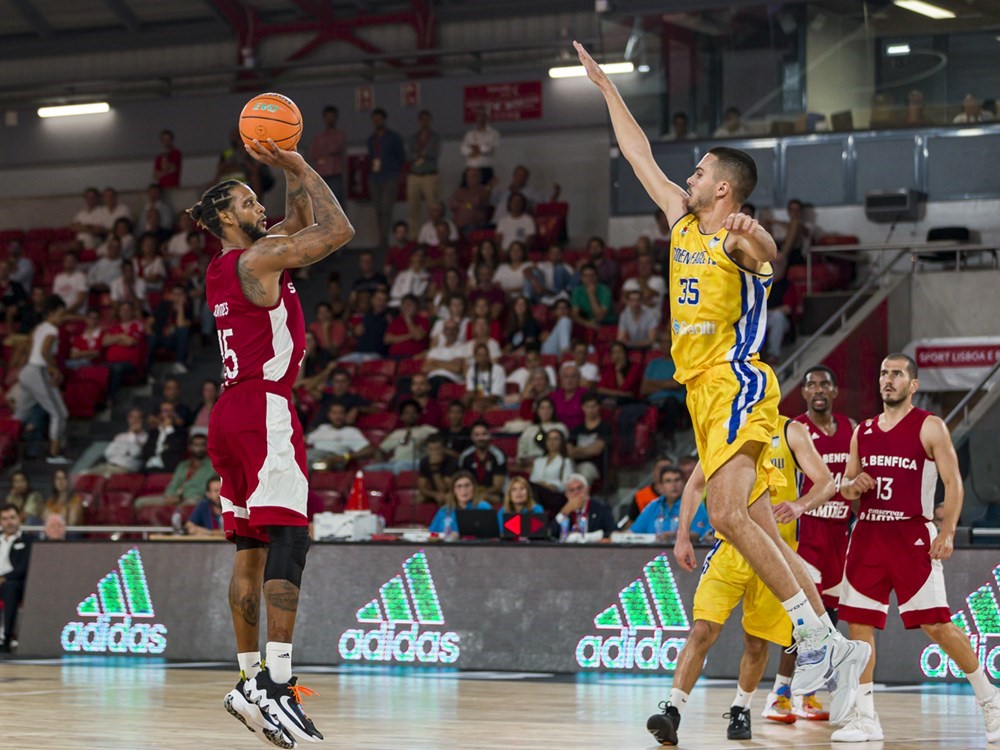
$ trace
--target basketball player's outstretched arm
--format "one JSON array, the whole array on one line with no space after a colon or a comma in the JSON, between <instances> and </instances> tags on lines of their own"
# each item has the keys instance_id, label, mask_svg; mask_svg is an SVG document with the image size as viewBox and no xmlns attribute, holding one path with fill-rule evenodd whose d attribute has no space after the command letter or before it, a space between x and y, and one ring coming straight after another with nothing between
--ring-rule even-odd
<instances>
[{"instance_id":1,"label":"basketball player's outstretched arm","mask_svg":"<svg viewBox=\"0 0 1000 750\"><path fill-rule=\"evenodd\" d=\"M301 179L293 172L285 170L286 190L285 219L269 229L268 234L272 236L285 235L291 235L315 223L312 207L312 202L302 183Z\"/></svg>"},{"instance_id":2,"label":"basketball player's outstretched arm","mask_svg":"<svg viewBox=\"0 0 1000 750\"><path fill-rule=\"evenodd\" d=\"M773 510L776 520L780 523L790 523L806 512L820 507L836 494L836 484L833 476L812 442L807 428L801 423L792 421L787 424L786 439L797 464L801 470L813 483L808 493L792 502L784 502L774 506Z\"/></svg>"},{"instance_id":3,"label":"basketball player's outstretched arm","mask_svg":"<svg viewBox=\"0 0 1000 750\"><path fill-rule=\"evenodd\" d=\"M700 503L707 483L700 461L695 467L682 493L681 506L678 517L678 525L674 548L674 555L677 562L685 571L690 572L698 565L691 540L691 525Z\"/></svg>"},{"instance_id":4,"label":"basketball player's outstretched arm","mask_svg":"<svg viewBox=\"0 0 1000 750\"><path fill-rule=\"evenodd\" d=\"M354 229L327 184L305 161L299 153L280 149L269 140L269 148L256 142L246 150L254 159L292 174L301 181L301 185L311 202L315 223L290 235L266 237L257 241L240 258L241 274L249 273L263 282L263 276L279 274L285 269L310 265L328 256L346 244L354 235Z\"/></svg>"},{"instance_id":5,"label":"basketball player's outstretched arm","mask_svg":"<svg viewBox=\"0 0 1000 750\"><path fill-rule=\"evenodd\" d=\"M934 460L945 490L945 495L943 503L944 517L938 535L930 545L930 555L931 559L946 560L952 555L954 536L962 508L964 497L964 489L956 452L948 429L943 420L935 416L928 416L921 427L920 439L929 457Z\"/></svg>"},{"instance_id":6,"label":"basketball player's outstretched arm","mask_svg":"<svg viewBox=\"0 0 1000 750\"><path fill-rule=\"evenodd\" d=\"M628 109L615 85L579 42L573 41L574 46L590 80L598 86L606 101L617 141L620 149L649 195L664 212L672 225L686 213L687 192L683 187L670 181L656 163L647 137Z\"/></svg>"}]
</instances>

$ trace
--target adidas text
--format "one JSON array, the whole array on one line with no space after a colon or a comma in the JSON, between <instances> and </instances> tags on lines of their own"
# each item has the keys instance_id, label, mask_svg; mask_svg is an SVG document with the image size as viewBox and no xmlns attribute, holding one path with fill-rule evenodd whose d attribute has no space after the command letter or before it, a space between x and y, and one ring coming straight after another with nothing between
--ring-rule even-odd
<instances>
[{"instance_id":1,"label":"adidas text","mask_svg":"<svg viewBox=\"0 0 1000 750\"><path fill-rule=\"evenodd\" d=\"M676 668L678 656L687 639L674 637L664 639L662 630L657 628L650 637L638 637L635 631L630 629L622 629L619 636L604 638L598 635L583 637L577 645L576 656L578 664L585 668L624 669L638 668L644 670L654 670L661 669L672 671Z\"/></svg>"},{"instance_id":2,"label":"adidas text","mask_svg":"<svg viewBox=\"0 0 1000 750\"><path fill-rule=\"evenodd\" d=\"M384 623L378 628L367 632L359 628L347 630L340 638L339 649L341 658L350 661L360 660L378 662L454 664L460 656L459 635L454 632L436 632L432 631L420 633L416 624L397 633L395 625Z\"/></svg>"},{"instance_id":3,"label":"adidas text","mask_svg":"<svg viewBox=\"0 0 1000 750\"><path fill-rule=\"evenodd\" d=\"M61 635L61 645L66 652L153 654L162 654L166 647L166 628L161 624L133 623L131 617L126 616L119 622L112 625L110 616L102 615L89 624L81 622L70 622L64 628Z\"/></svg>"}]
</instances>

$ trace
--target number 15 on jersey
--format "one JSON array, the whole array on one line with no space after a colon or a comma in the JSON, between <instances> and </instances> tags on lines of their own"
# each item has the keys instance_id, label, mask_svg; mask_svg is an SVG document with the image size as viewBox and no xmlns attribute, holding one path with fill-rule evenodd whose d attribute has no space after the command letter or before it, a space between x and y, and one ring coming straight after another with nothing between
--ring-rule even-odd
<instances>
[{"instance_id":1,"label":"number 15 on jersey","mask_svg":"<svg viewBox=\"0 0 1000 750\"><path fill-rule=\"evenodd\" d=\"M680 291L680 295L677 299L678 304L685 305L696 305L699 303L700 295L698 284L699 278L687 277L679 279Z\"/></svg>"},{"instance_id":2,"label":"number 15 on jersey","mask_svg":"<svg viewBox=\"0 0 1000 750\"><path fill-rule=\"evenodd\" d=\"M233 329L220 329L218 332L219 344L225 373L225 377L228 382L234 380L238 377L239 369L238 359L236 353L229 346L228 338L233 334Z\"/></svg>"}]
</instances>

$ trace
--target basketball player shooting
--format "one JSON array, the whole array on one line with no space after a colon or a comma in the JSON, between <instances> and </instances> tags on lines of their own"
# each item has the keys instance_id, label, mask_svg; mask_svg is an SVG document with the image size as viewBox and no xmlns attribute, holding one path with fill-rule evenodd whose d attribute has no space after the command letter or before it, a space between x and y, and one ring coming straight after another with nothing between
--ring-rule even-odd
<instances>
[{"instance_id":1,"label":"basketball player shooting","mask_svg":"<svg viewBox=\"0 0 1000 750\"><path fill-rule=\"evenodd\" d=\"M580 43L574 42L580 61L605 98L619 147L651 198L663 210L671 225L670 305L673 336L672 357L677 366L676 379L687 386L687 400L699 456L707 479L707 507L713 527L725 536L781 602L792 622L798 657L793 692L805 695L824 686L832 677L853 694L862 665L871 653L868 644L847 641L836 631L804 564L779 536L769 502L756 502L767 493L772 468L769 447L778 416L779 389L774 373L758 358L766 327L766 297L772 281L771 261L778 255L774 240L756 221L738 210L756 186L756 164L748 154L733 148L711 148L687 181L688 190L668 180L653 158L648 140L614 85ZM647 728L661 744L677 744L677 728L688 695L674 689L662 712L649 718Z\"/></svg>"},{"instance_id":2,"label":"basketball player shooting","mask_svg":"<svg viewBox=\"0 0 1000 750\"><path fill-rule=\"evenodd\" d=\"M849 722L830 737L836 742L882 741L883 734L873 699L874 629L884 629L891 592L895 592L900 615L906 629L920 628L964 671L984 715L988 743L1000 741L1000 691L990 683L967 636L952 622L946 595L942 563L952 555L955 530L961 513L964 490L957 457L946 423L938 417L912 405L912 397L919 387L917 365L907 354L889 354L880 365L879 386L884 408L880 415L864 421L854 430L841 495L860 504L859 517L850 538L839 610L841 619L849 623L851 637L869 642L873 653L862 674L861 684ZM932 523L935 489L939 475L945 488L944 519L939 532Z\"/></svg>"},{"instance_id":3,"label":"basketball player shooting","mask_svg":"<svg viewBox=\"0 0 1000 750\"><path fill-rule=\"evenodd\" d=\"M292 404L292 388L305 353L305 323L301 305L288 271L315 263L344 246L354 235L353 227L325 182L296 152L280 150L271 139L266 146L255 140L245 148L256 161L284 171L287 187L285 220L267 231L264 208L248 185L229 180L211 187L189 212L194 220L221 240L223 250L212 259L206 273L206 298L216 323L224 373L223 391L210 416L208 449L212 463L222 480L221 495L225 532L236 548L229 598L237 645L240 680L224 701L225 708L260 738L282 748L294 748L297 741L319 741L323 737L302 709L301 698L309 693L292 675L292 641L301 581L309 543L307 527L307 464L302 429ZM262 589L267 611L267 639L265 659L260 658L258 624Z\"/></svg>"}]
</instances>

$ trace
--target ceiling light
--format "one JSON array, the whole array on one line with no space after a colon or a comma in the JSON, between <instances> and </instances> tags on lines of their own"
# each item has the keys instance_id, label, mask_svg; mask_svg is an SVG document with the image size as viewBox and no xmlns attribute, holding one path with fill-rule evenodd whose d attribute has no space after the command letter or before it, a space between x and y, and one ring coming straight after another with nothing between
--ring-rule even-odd
<instances>
[{"instance_id":1,"label":"ceiling light","mask_svg":"<svg viewBox=\"0 0 1000 750\"><path fill-rule=\"evenodd\" d=\"M890 56L902 56L909 55L911 51L909 44L893 44L886 47L886 54Z\"/></svg>"},{"instance_id":2,"label":"ceiling light","mask_svg":"<svg viewBox=\"0 0 1000 750\"><path fill-rule=\"evenodd\" d=\"M893 4L899 7L928 17L936 20L956 18L956 14L950 10L921 0L893 0Z\"/></svg>"},{"instance_id":3,"label":"ceiling light","mask_svg":"<svg viewBox=\"0 0 1000 750\"><path fill-rule=\"evenodd\" d=\"M642 63L636 69L637 72L642 73L646 73L650 72L651 68L648 64Z\"/></svg>"},{"instance_id":4,"label":"ceiling light","mask_svg":"<svg viewBox=\"0 0 1000 750\"><path fill-rule=\"evenodd\" d=\"M89 103L68 105L41 107L37 110L38 116L42 118L72 116L94 114L106 113L110 111L110 105L106 102L95 102Z\"/></svg>"},{"instance_id":5,"label":"ceiling light","mask_svg":"<svg viewBox=\"0 0 1000 750\"><path fill-rule=\"evenodd\" d=\"M548 74L550 78L561 78L582 77L586 76L586 69L581 65L576 66L554 67L549 69ZM630 73L634 71L634 64L630 62L621 62L619 63L612 63L602 64L599 66L607 75Z\"/></svg>"}]
</instances>

